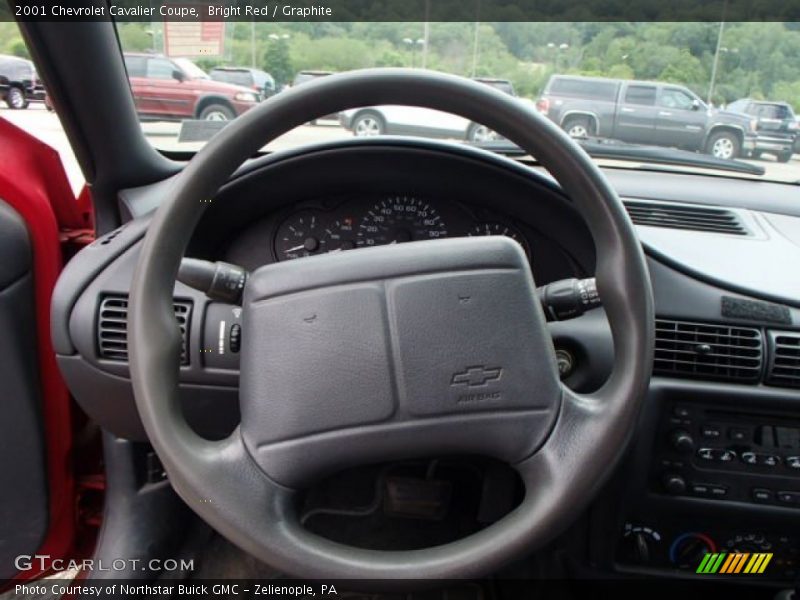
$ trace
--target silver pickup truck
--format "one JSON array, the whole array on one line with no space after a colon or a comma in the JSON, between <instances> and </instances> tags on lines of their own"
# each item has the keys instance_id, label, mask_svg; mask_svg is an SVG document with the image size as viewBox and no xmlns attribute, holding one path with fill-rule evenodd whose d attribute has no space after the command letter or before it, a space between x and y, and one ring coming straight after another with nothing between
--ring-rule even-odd
<instances>
[{"instance_id":1,"label":"silver pickup truck","mask_svg":"<svg viewBox=\"0 0 800 600\"><path fill-rule=\"evenodd\" d=\"M632 143L681 148L688 150L705 152L719 158L728 159L751 155L755 149L756 133L756 121L745 115L710 108L690 90L679 85L665 83L562 75L555 75L550 78L537 105L538 110L559 125L573 137L593 137L610 138Z\"/></svg>"}]
</instances>

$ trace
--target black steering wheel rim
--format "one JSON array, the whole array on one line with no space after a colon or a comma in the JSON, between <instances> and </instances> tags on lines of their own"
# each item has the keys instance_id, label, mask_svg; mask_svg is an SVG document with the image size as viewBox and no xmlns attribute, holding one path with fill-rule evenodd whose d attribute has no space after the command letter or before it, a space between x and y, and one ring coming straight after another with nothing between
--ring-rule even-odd
<instances>
[{"instance_id":1,"label":"black steering wheel rim","mask_svg":"<svg viewBox=\"0 0 800 600\"><path fill-rule=\"evenodd\" d=\"M330 76L275 96L231 123L195 156L176 179L171 195L156 212L144 241L131 288L128 328L131 376L138 410L147 433L179 495L206 521L238 546L282 571L303 577L406 579L480 576L545 543L577 516L619 456L630 435L649 380L652 363L654 328L653 300L644 256L629 218L612 188L590 158L560 129L528 107L491 87L453 76L407 69L377 69ZM542 448L515 466L527 483L536 482L536 494L529 489L521 505L499 522L464 539L434 548L397 552L379 552L349 547L319 537L301 528L292 505L292 492L259 469L238 429L224 441L212 442L201 438L188 427L178 404L178 361L180 340L174 325L172 292L179 264L205 203L241 163L274 138L323 114L331 114L357 105L407 104L447 111L486 125L535 156L559 182L587 222L597 249L596 277L614 338L615 366L606 384L592 395L578 395L563 387L559 415Z\"/></svg>"}]
</instances>

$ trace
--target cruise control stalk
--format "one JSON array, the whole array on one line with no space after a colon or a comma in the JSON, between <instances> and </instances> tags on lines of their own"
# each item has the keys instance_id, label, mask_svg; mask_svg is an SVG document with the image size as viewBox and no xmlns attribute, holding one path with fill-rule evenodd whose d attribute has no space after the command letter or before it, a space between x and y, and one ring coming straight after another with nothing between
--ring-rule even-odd
<instances>
[{"instance_id":1,"label":"cruise control stalk","mask_svg":"<svg viewBox=\"0 0 800 600\"><path fill-rule=\"evenodd\" d=\"M177 276L178 281L203 293L212 300L230 304L241 305L243 291L249 274L243 267L223 262L213 262L190 258L183 258Z\"/></svg>"},{"instance_id":2,"label":"cruise control stalk","mask_svg":"<svg viewBox=\"0 0 800 600\"><path fill-rule=\"evenodd\" d=\"M548 316L556 320L565 320L577 317L592 309L601 305L601 301L597 291L595 278L581 279L572 278L557 281L538 288L537 293L543 308Z\"/></svg>"}]
</instances>

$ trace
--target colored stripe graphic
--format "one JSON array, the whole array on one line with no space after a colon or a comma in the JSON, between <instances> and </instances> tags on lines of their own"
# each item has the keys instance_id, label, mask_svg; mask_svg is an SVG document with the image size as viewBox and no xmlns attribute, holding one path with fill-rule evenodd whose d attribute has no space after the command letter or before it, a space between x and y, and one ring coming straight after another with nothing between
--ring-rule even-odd
<instances>
[{"instance_id":1,"label":"colored stripe graphic","mask_svg":"<svg viewBox=\"0 0 800 600\"><path fill-rule=\"evenodd\" d=\"M764 572L767 566L767 565L771 560L773 556L773 554L771 553L768 553L764 554L764 558L765 557L761 563L758 572L760 574Z\"/></svg>"},{"instance_id":2,"label":"colored stripe graphic","mask_svg":"<svg viewBox=\"0 0 800 600\"><path fill-rule=\"evenodd\" d=\"M732 573L739 573L744 566L746 561L749 556L749 553L745 553L739 555L738 559L735 564L735 566L731 570Z\"/></svg>"},{"instance_id":3,"label":"colored stripe graphic","mask_svg":"<svg viewBox=\"0 0 800 600\"><path fill-rule=\"evenodd\" d=\"M735 562L737 558L738 554L729 554L727 557L720 570L720 573L728 573L732 566Z\"/></svg>"},{"instance_id":4,"label":"colored stripe graphic","mask_svg":"<svg viewBox=\"0 0 800 600\"><path fill-rule=\"evenodd\" d=\"M760 574L764 572L773 555L772 553L708 553L703 558L697 568L696 573L701 574Z\"/></svg>"},{"instance_id":5,"label":"colored stripe graphic","mask_svg":"<svg viewBox=\"0 0 800 600\"><path fill-rule=\"evenodd\" d=\"M700 564L697 568L696 573L705 573L705 569L710 560L712 554L705 554Z\"/></svg>"}]
</instances>

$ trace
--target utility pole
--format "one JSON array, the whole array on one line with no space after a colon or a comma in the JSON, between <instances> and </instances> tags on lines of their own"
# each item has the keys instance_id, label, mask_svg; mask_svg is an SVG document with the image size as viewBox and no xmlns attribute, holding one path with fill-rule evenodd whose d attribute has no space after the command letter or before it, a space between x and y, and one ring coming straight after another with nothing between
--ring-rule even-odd
<instances>
[{"instance_id":1,"label":"utility pole","mask_svg":"<svg viewBox=\"0 0 800 600\"><path fill-rule=\"evenodd\" d=\"M426 0L425 5L425 13L424 30L423 37L424 41L422 59L422 67L423 69L427 68L427 62L429 39L429 28L430 6L430 0Z\"/></svg>"},{"instance_id":2,"label":"utility pole","mask_svg":"<svg viewBox=\"0 0 800 600\"><path fill-rule=\"evenodd\" d=\"M722 10L722 15L719 27L715 52L712 66L712 70L707 99L707 103L710 107L712 104L712 100L716 79L721 48L727 9L727 0L725 0Z\"/></svg>"},{"instance_id":3,"label":"utility pole","mask_svg":"<svg viewBox=\"0 0 800 600\"><path fill-rule=\"evenodd\" d=\"M251 23L251 67L255 69L257 65L256 62L256 34L255 19Z\"/></svg>"},{"instance_id":4,"label":"utility pole","mask_svg":"<svg viewBox=\"0 0 800 600\"><path fill-rule=\"evenodd\" d=\"M480 5L480 0L477 0L476 15L476 21L474 26L473 50L471 76L474 78L476 75L479 51L479 47Z\"/></svg>"}]
</instances>

